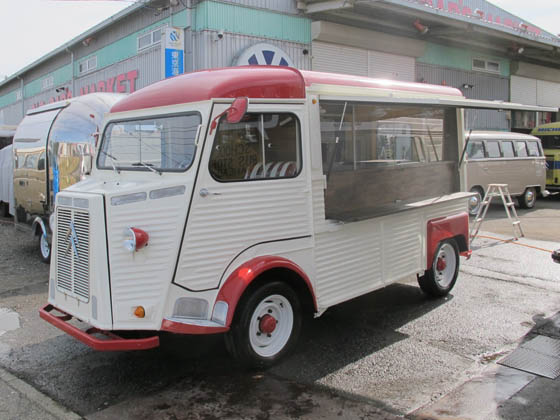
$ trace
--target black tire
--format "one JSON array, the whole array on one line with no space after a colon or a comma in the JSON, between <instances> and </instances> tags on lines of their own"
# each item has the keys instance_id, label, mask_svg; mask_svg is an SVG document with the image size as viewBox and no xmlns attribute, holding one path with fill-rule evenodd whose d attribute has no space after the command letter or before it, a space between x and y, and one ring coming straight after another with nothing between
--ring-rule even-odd
<instances>
[{"instance_id":1,"label":"black tire","mask_svg":"<svg viewBox=\"0 0 560 420\"><path fill-rule=\"evenodd\" d=\"M449 239L440 242L434 254L434 258L430 269L426 271L424 275L418 277L418 282L422 291L427 294L434 297L441 297L445 296L451 291L455 284L458 276L459 268L459 251L456 243L454 239ZM438 270L438 261L441 256L445 263L445 268ZM447 264L454 264L454 266L447 266Z\"/></svg>"},{"instance_id":2,"label":"black tire","mask_svg":"<svg viewBox=\"0 0 560 420\"><path fill-rule=\"evenodd\" d=\"M469 199L469 204L468 211L470 216L476 216L481 205L482 200L484 196L484 193L481 187L473 187L470 191L471 193L475 193L478 195L475 197L471 197L471 199ZM474 205L474 200L476 200L477 205Z\"/></svg>"},{"instance_id":3,"label":"black tire","mask_svg":"<svg viewBox=\"0 0 560 420\"><path fill-rule=\"evenodd\" d=\"M0 217L9 217L9 204L4 202L0 202Z\"/></svg>"},{"instance_id":4,"label":"black tire","mask_svg":"<svg viewBox=\"0 0 560 420\"><path fill-rule=\"evenodd\" d=\"M225 336L226 346L231 355L240 363L250 368L268 368L290 353L294 349L300 333L302 321L301 303L297 294L290 286L282 282L276 281L261 286L254 290L249 291L239 302L231 329ZM263 319L269 314L275 321L273 331L269 334L262 332ZM292 324L290 329L288 317L282 318L276 308L286 314L291 310L292 318ZM255 342L260 340L266 345L258 346ZM261 317L257 316L264 310L266 313ZM285 305L286 301L290 305L290 309ZM272 335L276 332L276 336Z\"/></svg>"},{"instance_id":5,"label":"black tire","mask_svg":"<svg viewBox=\"0 0 560 420\"><path fill-rule=\"evenodd\" d=\"M51 245L49 242L47 237L40 231L40 233L38 239L38 245L39 255L42 262L48 264L50 263L51 254L52 252Z\"/></svg>"},{"instance_id":6,"label":"black tire","mask_svg":"<svg viewBox=\"0 0 560 420\"><path fill-rule=\"evenodd\" d=\"M528 187L522 195L518 197L518 201L519 205L521 208L530 209L534 207L536 202L537 197L537 193L535 188L533 187Z\"/></svg>"}]
</instances>

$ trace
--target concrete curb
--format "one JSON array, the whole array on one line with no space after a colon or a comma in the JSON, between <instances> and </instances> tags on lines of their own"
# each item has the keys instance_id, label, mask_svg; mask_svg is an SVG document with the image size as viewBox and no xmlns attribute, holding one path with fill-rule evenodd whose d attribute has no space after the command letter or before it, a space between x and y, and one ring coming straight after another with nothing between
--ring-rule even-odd
<instances>
[{"instance_id":1,"label":"concrete curb","mask_svg":"<svg viewBox=\"0 0 560 420\"><path fill-rule=\"evenodd\" d=\"M57 418L63 420L80 420L84 418L64 407L44 394L40 392L31 386L0 367L0 380L13 389L35 404L39 406L48 413Z\"/></svg>"}]
</instances>

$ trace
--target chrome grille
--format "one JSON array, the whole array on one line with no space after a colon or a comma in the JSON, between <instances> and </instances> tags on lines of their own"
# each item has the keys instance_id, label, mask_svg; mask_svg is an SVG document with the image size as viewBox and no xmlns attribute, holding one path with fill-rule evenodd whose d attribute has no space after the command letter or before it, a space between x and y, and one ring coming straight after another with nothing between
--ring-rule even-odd
<instances>
[{"instance_id":1,"label":"chrome grille","mask_svg":"<svg viewBox=\"0 0 560 420\"><path fill-rule=\"evenodd\" d=\"M56 228L57 230L56 257L57 288L62 292L85 302L89 302L89 280L90 258L89 251L90 241L89 232L90 228L89 217L89 212L69 208L57 207L57 215Z\"/></svg>"}]
</instances>

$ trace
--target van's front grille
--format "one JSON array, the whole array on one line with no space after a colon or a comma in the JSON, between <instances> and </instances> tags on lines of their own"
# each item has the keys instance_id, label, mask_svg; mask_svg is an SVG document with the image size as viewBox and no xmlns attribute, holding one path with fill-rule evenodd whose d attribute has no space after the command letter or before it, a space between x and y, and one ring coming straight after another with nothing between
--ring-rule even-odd
<instances>
[{"instance_id":1,"label":"van's front grille","mask_svg":"<svg viewBox=\"0 0 560 420\"><path fill-rule=\"evenodd\" d=\"M89 302L89 285L90 257L89 252L90 242L89 227L90 229L89 213L85 211L67 208L58 207L57 211L56 228L57 232L56 251L56 272L57 288L62 292L85 302Z\"/></svg>"}]
</instances>

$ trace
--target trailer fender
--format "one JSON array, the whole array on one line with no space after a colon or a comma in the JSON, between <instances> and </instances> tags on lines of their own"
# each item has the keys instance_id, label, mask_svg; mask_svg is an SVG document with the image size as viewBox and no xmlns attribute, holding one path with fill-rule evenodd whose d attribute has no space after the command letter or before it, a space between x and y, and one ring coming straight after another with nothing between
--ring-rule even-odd
<instances>
[{"instance_id":1,"label":"trailer fender","mask_svg":"<svg viewBox=\"0 0 560 420\"><path fill-rule=\"evenodd\" d=\"M214 308L221 302L227 303L227 315L225 325L227 328L231 325L237 306L243 294L249 285L262 274L272 269L279 268L287 269L293 272L304 281L313 300L315 310L317 310L317 303L313 287L308 276L305 273L298 265L282 257L272 256L261 256L250 260L244 263L235 270L227 279L218 294Z\"/></svg>"},{"instance_id":2,"label":"trailer fender","mask_svg":"<svg viewBox=\"0 0 560 420\"><path fill-rule=\"evenodd\" d=\"M461 256L469 257L471 252L469 241L469 219L467 211L451 216L434 219L427 222L427 267L431 267L435 251L439 243L443 240L455 238L457 242Z\"/></svg>"}]
</instances>

